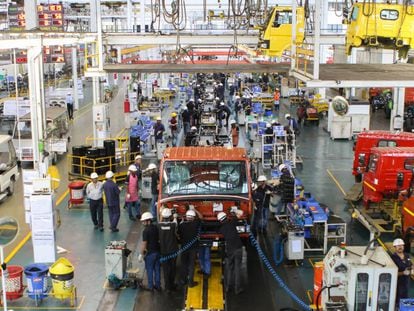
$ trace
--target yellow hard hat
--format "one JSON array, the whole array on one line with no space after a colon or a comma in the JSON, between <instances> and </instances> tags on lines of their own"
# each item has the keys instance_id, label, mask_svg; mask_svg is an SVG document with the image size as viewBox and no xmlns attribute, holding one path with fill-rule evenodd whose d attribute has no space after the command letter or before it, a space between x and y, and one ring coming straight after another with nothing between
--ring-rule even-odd
<instances>
[{"instance_id":1,"label":"yellow hard hat","mask_svg":"<svg viewBox=\"0 0 414 311\"><path fill-rule=\"evenodd\" d=\"M172 114L171 112L171 117L176 117L177 115L177 113L173 112Z\"/></svg>"}]
</instances>

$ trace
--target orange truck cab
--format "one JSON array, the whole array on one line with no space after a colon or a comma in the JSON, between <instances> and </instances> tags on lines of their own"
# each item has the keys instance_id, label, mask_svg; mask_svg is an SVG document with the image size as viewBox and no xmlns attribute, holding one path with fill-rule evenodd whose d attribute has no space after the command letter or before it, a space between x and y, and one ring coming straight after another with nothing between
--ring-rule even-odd
<instances>
[{"instance_id":1,"label":"orange truck cab","mask_svg":"<svg viewBox=\"0 0 414 311\"><path fill-rule=\"evenodd\" d=\"M217 214L223 211L230 217L235 217L232 212L236 208L243 211L243 216L239 221L237 229L241 237L247 238L250 231L250 220L252 212L250 177L250 165L246 150L242 148L210 147L172 147L166 149L160 164L160 186L158 204L158 216L162 208L171 208L173 213L177 213L179 219L183 219L191 204L194 208L203 215L200 239L204 242L209 241L220 240L221 236L218 231L220 225L217 219Z\"/></svg>"},{"instance_id":2,"label":"orange truck cab","mask_svg":"<svg viewBox=\"0 0 414 311\"><path fill-rule=\"evenodd\" d=\"M363 199L365 206L369 206L370 202L378 203L385 199L394 198L398 198L398 195L401 191L409 189L411 185L414 166L414 147L383 147L381 148L372 148L367 171L365 173L363 179Z\"/></svg>"},{"instance_id":3,"label":"orange truck cab","mask_svg":"<svg viewBox=\"0 0 414 311\"><path fill-rule=\"evenodd\" d=\"M370 158L371 150L374 147L414 147L414 133L404 132L393 132L387 131L377 130L375 131L367 131L359 133L357 137L356 141L354 145L354 153L353 170L352 172L355 177L356 181L359 182L362 180L362 176L365 172Z\"/></svg>"}]
</instances>

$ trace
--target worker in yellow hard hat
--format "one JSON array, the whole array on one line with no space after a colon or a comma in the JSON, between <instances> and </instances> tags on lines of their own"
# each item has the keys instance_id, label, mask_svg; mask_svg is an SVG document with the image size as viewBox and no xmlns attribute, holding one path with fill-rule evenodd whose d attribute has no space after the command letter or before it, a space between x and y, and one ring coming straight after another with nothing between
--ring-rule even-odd
<instances>
[{"instance_id":1,"label":"worker in yellow hard hat","mask_svg":"<svg viewBox=\"0 0 414 311\"><path fill-rule=\"evenodd\" d=\"M177 114L178 113L174 112L172 113L171 114L171 118L169 121L169 126L171 133L172 145L174 148L177 144L178 130L178 125Z\"/></svg>"}]
</instances>

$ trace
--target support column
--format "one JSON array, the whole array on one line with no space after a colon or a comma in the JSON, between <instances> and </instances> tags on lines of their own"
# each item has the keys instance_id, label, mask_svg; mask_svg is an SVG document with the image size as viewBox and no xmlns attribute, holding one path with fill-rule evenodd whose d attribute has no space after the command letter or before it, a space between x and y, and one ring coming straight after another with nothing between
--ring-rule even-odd
<instances>
[{"instance_id":1,"label":"support column","mask_svg":"<svg viewBox=\"0 0 414 311\"><path fill-rule=\"evenodd\" d=\"M77 49L76 47L72 47L72 72L73 90L74 108L75 110L79 110L79 102L78 90L78 86L77 63Z\"/></svg>"},{"instance_id":2,"label":"support column","mask_svg":"<svg viewBox=\"0 0 414 311\"><path fill-rule=\"evenodd\" d=\"M127 0L127 22L126 24L128 33L129 32L134 30L133 15L133 11L132 0ZM124 29L121 31L125 31Z\"/></svg>"},{"instance_id":3,"label":"support column","mask_svg":"<svg viewBox=\"0 0 414 311\"><path fill-rule=\"evenodd\" d=\"M403 118L404 114L405 88L394 88L393 91L393 108L391 112L390 125L390 130L393 130L397 128L402 130L402 127L396 122L395 118L397 115Z\"/></svg>"},{"instance_id":4,"label":"support column","mask_svg":"<svg viewBox=\"0 0 414 311\"><path fill-rule=\"evenodd\" d=\"M46 128L46 121L44 101L43 69L42 43L40 39L38 44L36 47L32 47L27 50L29 86L29 96L31 103L31 116L33 159L33 163L34 169L39 171L42 177L46 176L48 165L48 158L43 155L45 148L45 137L44 132Z\"/></svg>"},{"instance_id":5,"label":"support column","mask_svg":"<svg viewBox=\"0 0 414 311\"><path fill-rule=\"evenodd\" d=\"M100 11L100 2L98 3L97 1L93 0L91 0L90 3L90 17L91 15L90 22L90 31L93 32L97 32L97 13L98 7Z\"/></svg>"},{"instance_id":6,"label":"support column","mask_svg":"<svg viewBox=\"0 0 414 311\"><path fill-rule=\"evenodd\" d=\"M31 30L38 27L37 14L37 1L24 1L25 22L26 24L25 29L27 30Z\"/></svg>"},{"instance_id":7,"label":"support column","mask_svg":"<svg viewBox=\"0 0 414 311\"><path fill-rule=\"evenodd\" d=\"M296 67L296 36L297 18L296 14L297 8L297 3L296 1L292 1L292 33L291 52L291 71L294 71Z\"/></svg>"},{"instance_id":8,"label":"support column","mask_svg":"<svg viewBox=\"0 0 414 311\"><path fill-rule=\"evenodd\" d=\"M313 79L315 80L319 80L319 74L320 52L320 26L321 8L321 4L322 4L321 0L316 0L315 2L314 23L314 30L315 28L314 37L314 53L313 57L314 61L313 68Z\"/></svg>"},{"instance_id":9,"label":"support column","mask_svg":"<svg viewBox=\"0 0 414 311\"><path fill-rule=\"evenodd\" d=\"M145 32L145 0L141 0L140 3L140 23L141 31L139 32Z\"/></svg>"}]
</instances>

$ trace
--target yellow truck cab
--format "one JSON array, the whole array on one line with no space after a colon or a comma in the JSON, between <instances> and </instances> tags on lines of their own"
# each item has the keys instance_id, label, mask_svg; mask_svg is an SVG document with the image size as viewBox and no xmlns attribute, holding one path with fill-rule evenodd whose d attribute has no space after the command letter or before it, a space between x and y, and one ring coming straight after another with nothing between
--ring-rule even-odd
<instances>
[{"instance_id":1,"label":"yellow truck cab","mask_svg":"<svg viewBox=\"0 0 414 311\"><path fill-rule=\"evenodd\" d=\"M281 57L284 51L290 48L292 43L292 6L275 6L272 10L268 20L264 28L260 30L259 46L258 47L262 54L271 57ZM304 41L305 21L304 7L297 7L296 16L297 23L296 32L296 43L300 43Z\"/></svg>"},{"instance_id":2,"label":"yellow truck cab","mask_svg":"<svg viewBox=\"0 0 414 311\"><path fill-rule=\"evenodd\" d=\"M346 52L349 56L353 47L369 46L390 49L398 49L400 57L405 58L410 48L414 48L414 7L405 5L385 3L365 2L354 3L351 10L351 13L345 23L348 24L346 36Z\"/></svg>"}]
</instances>

